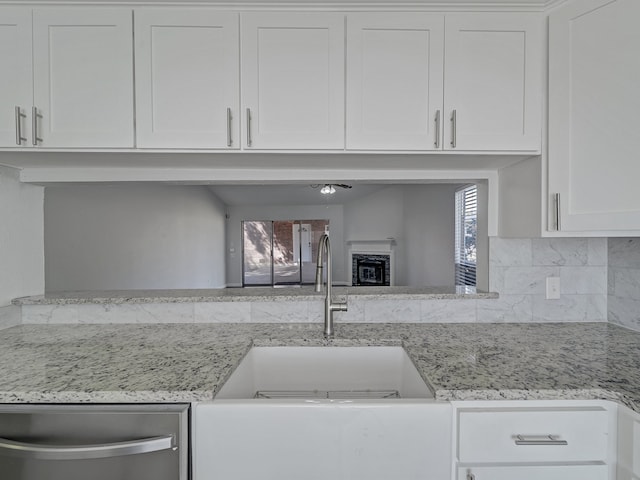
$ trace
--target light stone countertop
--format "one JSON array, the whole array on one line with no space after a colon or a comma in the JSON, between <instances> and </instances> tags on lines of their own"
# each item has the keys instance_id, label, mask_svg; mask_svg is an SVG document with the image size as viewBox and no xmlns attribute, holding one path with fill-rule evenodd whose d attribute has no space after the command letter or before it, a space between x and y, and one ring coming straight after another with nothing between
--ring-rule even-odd
<instances>
[{"instance_id":1,"label":"light stone countertop","mask_svg":"<svg viewBox=\"0 0 640 480\"><path fill-rule=\"evenodd\" d=\"M223 302L252 301L305 301L316 300L321 301L324 297L324 293L316 293L311 286L274 288L265 287L177 290L131 290L51 292L41 295L17 298L12 301L13 305L64 305L87 304L139 304L162 303ZM499 298L497 293L478 291L473 287L460 286L440 287L333 287L333 293L339 297L354 296L365 299L426 300L447 299L476 299Z\"/></svg>"},{"instance_id":2,"label":"light stone countertop","mask_svg":"<svg viewBox=\"0 0 640 480\"><path fill-rule=\"evenodd\" d=\"M421 374L433 388L437 400L522 399L607 399L617 401L640 413L640 333L605 323L566 323L562 324L337 324L335 340L326 341L318 324L218 324L24 325L0 331L0 403L33 403L128 402L144 403L210 401L252 345L403 345Z\"/></svg>"}]
</instances>

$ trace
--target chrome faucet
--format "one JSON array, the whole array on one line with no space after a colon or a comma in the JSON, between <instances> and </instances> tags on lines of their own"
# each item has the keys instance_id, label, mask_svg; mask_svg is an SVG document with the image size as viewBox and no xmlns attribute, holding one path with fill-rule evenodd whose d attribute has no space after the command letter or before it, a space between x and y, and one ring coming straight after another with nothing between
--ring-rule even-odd
<instances>
[{"instance_id":1,"label":"chrome faucet","mask_svg":"<svg viewBox=\"0 0 640 480\"><path fill-rule=\"evenodd\" d=\"M332 297L331 293L332 285L332 263L329 237L326 233L321 236L318 246L317 261L315 284L315 292L322 292L323 272L323 263L326 258L327 271L326 278L326 293L324 309L324 333L325 337L330 337L334 335L333 318L333 311L347 311L347 302L332 302ZM326 256L323 254L326 250Z\"/></svg>"}]
</instances>

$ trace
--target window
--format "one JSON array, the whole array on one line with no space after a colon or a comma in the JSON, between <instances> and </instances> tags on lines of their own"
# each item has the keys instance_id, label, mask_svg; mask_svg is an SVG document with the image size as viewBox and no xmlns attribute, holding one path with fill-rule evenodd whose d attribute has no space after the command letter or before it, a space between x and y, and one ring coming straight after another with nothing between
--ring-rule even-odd
<instances>
[{"instance_id":1,"label":"window","mask_svg":"<svg viewBox=\"0 0 640 480\"><path fill-rule=\"evenodd\" d=\"M455 196L455 256L454 260L455 264L455 285L476 286L476 248L477 226L477 189L475 185L470 185L456 191Z\"/></svg>"},{"instance_id":2,"label":"window","mask_svg":"<svg viewBox=\"0 0 640 480\"><path fill-rule=\"evenodd\" d=\"M243 286L262 286L295 285L313 283L315 278L315 264L317 252L317 245L321 235L329 230L329 220L281 220L277 221L242 221L243 245Z\"/></svg>"}]
</instances>

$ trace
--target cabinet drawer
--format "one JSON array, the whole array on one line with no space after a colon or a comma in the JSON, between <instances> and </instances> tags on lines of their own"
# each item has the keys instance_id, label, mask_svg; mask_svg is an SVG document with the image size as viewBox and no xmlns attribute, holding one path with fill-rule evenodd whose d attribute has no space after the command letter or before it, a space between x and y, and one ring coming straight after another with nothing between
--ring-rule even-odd
<instances>
[{"instance_id":1,"label":"cabinet drawer","mask_svg":"<svg viewBox=\"0 0 640 480\"><path fill-rule=\"evenodd\" d=\"M517 466L495 467L462 467L458 468L457 480L569 480L606 480L608 477L608 467L605 465L574 465L572 466Z\"/></svg>"},{"instance_id":2,"label":"cabinet drawer","mask_svg":"<svg viewBox=\"0 0 640 480\"><path fill-rule=\"evenodd\" d=\"M607 457L608 427L608 411L597 407L572 409L484 409L460 410L458 418L458 454L460 462L471 463L502 462L605 461Z\"/></svg>"}]
</instances>

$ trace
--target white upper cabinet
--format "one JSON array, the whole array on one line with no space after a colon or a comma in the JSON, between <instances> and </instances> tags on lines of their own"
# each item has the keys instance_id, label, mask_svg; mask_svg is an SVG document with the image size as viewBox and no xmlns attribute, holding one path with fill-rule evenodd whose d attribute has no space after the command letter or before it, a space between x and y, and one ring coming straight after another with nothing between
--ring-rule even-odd
<instances>
[{"instance_id":1,"label":"white upper cabinet","mask_svg":"<svg viewBox=\"0 0 640 480\"><path fill-rule=\"evenodd\" d=\"M32 144L29 119L32 103L32 62L31 9L3 8L0 11L0 62L2 69L0 76L0 147L11 147L28 146Z\"/></svg>"},{"instance_id":2,"label":"white upper cabinet","mask_svg":"<svg viewBox=\"0 0 640 480\"><path fill-rule=\"evenodd\" d=\"M444 31L444 16L419 13L366 13L347 15L347 149L364 150L429 150L440 149L441 142L439 118L442 114Z\"/></svg>"},{"instance_id":3,"label":"white upper cabinet","mask_svg":"<svg viewBox=\"0 0 640 480\"><path fill-rule=\"evenodd\" d=\"M638 193L640 138L640 27L640 3L636 0L579 0L562 6L550 15L549 82L549 176L550 228L566 232L605 232L609 236L622 235L631 230L640 230L640 197ZM559 210L559 225L554 225L556 218L556 206Z\"/></svg>"},{"instance_id":4,"label":"white upper cabinet","mask_svg":"<svg viewBox=\"0 0 640 480\"><path fill-rule=\"evenodd\" d=\"M240 130L239 93L239 17L237 13L224 13L203 9L141 9L135 11L136 135L138 148L170 148L239 149Z\"/></svg>"},{"instance_id":5,"label":"white upper cabinet","mask_svg":"<svg viewBox=\"0 0 640 480\"><path fill-rule=\"evenodd\" d=\"M133 82L132 13L130 9L86 8L66 8L34 9L33 14L33 35L34 107L38 115L33 123L37 130L32 134L39 138L37 145L44 147L82 147L86 148L133 147Z\"/></svg>"},{"instance_id":6,"label":"white upper cabinet","mask_svg":"<svg viewBox=\"0 0 640 480\"><path fill-rule=\"evenodd\" d=\"M448 150L471 151L511 150L516 151L541 151L542 75L542 18L535 14L524 14L492 13L488 14L464 14L446 15L445 40L444 148Z\"/></svg>"},{"instance_id":7,"label":"white upper cabinet","mask_svg":"<svg viewBox=\"0 0 640 480\"><path fill-rule=\"evenodd\" d=\"M270 13L243 14L241 22L242 40L242 109L244 132L243 146L252 149L344 149L344 15L331 13Z\"/></svg>"},{"instance_id":8,"label":"white upper cabinet","mask_svg":"<svg viewBox=\"0 0 640 480\"><path fill-rule=\"evenodd\" d=\"M477 13L471 14L374 13L348 15L347 23L347 149L362 150L446 150L466 152L505 151L538 153L541 149L542 75L542 17L536 14Z\"/></svg>"}]
</instances>

